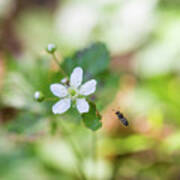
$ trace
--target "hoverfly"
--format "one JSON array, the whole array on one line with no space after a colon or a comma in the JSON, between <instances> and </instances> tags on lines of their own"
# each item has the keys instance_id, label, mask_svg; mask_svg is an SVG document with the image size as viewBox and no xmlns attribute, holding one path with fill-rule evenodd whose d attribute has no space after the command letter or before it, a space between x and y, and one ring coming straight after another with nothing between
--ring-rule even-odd
<instances>
[{"instance_id":1,"label":"hoverfly","mask_svg":"<svg viewBox=\"0 0 180 180\"><path fill-rule=\"evenodd\" d=\"M120 111L116 111L115 114L116 114L118 118L124 126L128 126L129 124L129 122L128 121Z\"/></svg>"}]
</instances>

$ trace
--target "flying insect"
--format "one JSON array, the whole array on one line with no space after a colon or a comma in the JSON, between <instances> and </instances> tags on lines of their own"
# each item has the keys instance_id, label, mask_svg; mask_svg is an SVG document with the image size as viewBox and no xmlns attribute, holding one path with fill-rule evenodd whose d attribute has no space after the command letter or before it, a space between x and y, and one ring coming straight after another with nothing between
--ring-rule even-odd
<instances>
[{"instance_id":1,"label":"flying insect","mask_svg":"<svg viewBox=\"0 0 180 180\"><path fill-rule=\"evenodd\" d=\"M129 124L129 122L128 121L120 111L116 111L115 113L122 124L127 127Z\"/></svg>"}]
</instances>

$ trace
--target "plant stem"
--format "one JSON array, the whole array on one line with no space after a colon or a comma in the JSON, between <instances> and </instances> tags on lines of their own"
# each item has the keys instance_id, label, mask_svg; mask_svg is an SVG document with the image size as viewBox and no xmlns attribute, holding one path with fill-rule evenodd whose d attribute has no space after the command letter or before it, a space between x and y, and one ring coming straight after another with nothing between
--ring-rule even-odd
<instances>
[{"instance_id":1,"label":"plant stem","mask_svg":"<svg viewBox=\"0 0 180 180\"><path fill-rule=\"evenodd\" d=\"M112 173L111 180L116 180L117 175L119 167L119 161L117 160L116 159L113 163L113 169Z\"/></svg>"},{"instance_id":2,"label":"plant stem","mask_svg":"<svg viewBox=\"0 0 180 180\"><path fill-rule=\"evenodd\" d=\"M97 136L96 132L92 132L92 157L94 166L93 170L94 168L92 175L92 180L97 178L96 176L96 172L95 174L96 171L96 167L97 155L97 146L98 148L97 143ZM95 173L94 175L93 177L93 173Z\"/></svg>"},{"instance_id":3,"label":"plant stem","mask_svg":"<svg viewBox=\"0 0 180 180\"><path fill-rule=\"evenodd\" d=\"M64 76L67 76L63 69L61 67L57 57L55 53L52 53L52 55L53 59L58 66L61 72Z\"/></svg>"},{"instance_id":4,"label":"plant stem","mask_svg":"<svg viewBox=\"0 0 180 180\"><path fill-rule=\"evenodd\" d=\"M93 160L96 161L97 156L96 152L97 154L97 137L96 132L93 132L92 135L92 150Z\"/></svg>"},{"instance_id":5,"label":"plant stem","mask_svg":"<svg viewBox=\"0 0 180 180\"><path fill-rule=\"evenodd\" d=\"M62 127L64 132L66 136L66 138L68 138L70 144L73 150L77 157L77 169L79 173L79 176L80 174L82 180L86 180L86 177L82 169L83 169L82 162L83 157L79 151L76 146L76 144L73 139L70 135L68 128L65 124L65 123L62 122L62 120L59 122L61 123L61 127Z\"/></svg>"},{"instance_id":6,"label":"plant stem","mask_svg":"<svg viewBox=\"0 0 180 180\"><path fill-rule=\"evenodd\" d=\"M48 97L47 99L46 97L44 101L52 101L57 100L56 96L55 98L51 97L53 98Z\"/></svg>"}]
</instances>

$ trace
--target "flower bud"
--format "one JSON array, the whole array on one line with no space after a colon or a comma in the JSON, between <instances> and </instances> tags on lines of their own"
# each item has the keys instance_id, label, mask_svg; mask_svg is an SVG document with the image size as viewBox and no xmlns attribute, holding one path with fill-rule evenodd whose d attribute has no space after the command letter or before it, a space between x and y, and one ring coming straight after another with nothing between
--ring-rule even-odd
<instances>
[{"instance_id":1,"label":"flower bud","mask_svg":"<svg viewBox=\"0 0 180 180\"><path fill-rule=\"evenodd\" d=\"M51 54L53 54L56 50L57 48L55 44L48 44L48 47L46 49L47 52Z\"/></svg>"},{"instance_id":2,"label":"flower bud","mask_svg":"<svg viewBox=\"0 0 180 180\"><path fill-rule=\"evenodd\" d=\"M42 102L45 98L44 94L42 92L38 91L37 90L34 94L34 99L39 102Z\"/></svg>"},{"instance_id":3,"label":"flower bud","mask_svg":"<svg viewBox=\"0 0 180 180\"><path fill-rule=\"evenodd\" d=\"M66 77L62 79L61 80L62 85L63 84L67 84L68 80L68 78Z\"/></svg>"}]
</instances>

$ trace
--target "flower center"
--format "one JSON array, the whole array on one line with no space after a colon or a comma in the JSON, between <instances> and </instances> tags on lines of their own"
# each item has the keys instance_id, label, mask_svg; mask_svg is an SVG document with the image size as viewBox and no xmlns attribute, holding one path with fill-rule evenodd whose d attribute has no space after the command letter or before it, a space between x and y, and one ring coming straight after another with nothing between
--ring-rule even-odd
<instances>
[{"instance_id":1,"label":"flower center","mask_svg":"<svg viewBox=\"0 0 180 180\"><path fill-rule=\"evenodd\" d=\"M75 90L71 88L68 89L69 94L73 97L77 94Z\"/></svg>"}]
</instances>

